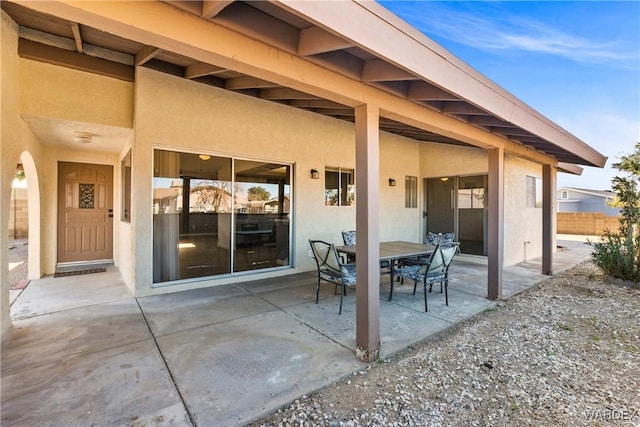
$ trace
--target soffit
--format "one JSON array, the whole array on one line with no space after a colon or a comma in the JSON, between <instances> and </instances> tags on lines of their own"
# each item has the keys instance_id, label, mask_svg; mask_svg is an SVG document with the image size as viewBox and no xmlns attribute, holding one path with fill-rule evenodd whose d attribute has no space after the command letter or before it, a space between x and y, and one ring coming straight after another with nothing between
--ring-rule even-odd
<instances>
[{"instance_id":1,"label":"soffit","mask_svg":"<svg viewBox=\"0 0 640 427\"><path fill-rule=\"evenodd\" d=\"M296 55L325 68L410 101L420 106L469 124L550 156L562 163L601 166L595 156L587 158L504 119L415 74L411 73L376 55L371 48L357 45L272 2L186 1L163 1L174 7ZM206 64L181 55L110 34L98 29L37 12L14 3L3 1L2 7L20 27L20 54L31 59L42 60L128 80L133 80L133 66L142 66L225 89L348 121L355 121L353 108L212 64ZM389 118L381 117L380 126L381 130L418 140L461 145L468 145L452 138L423 130ZM105 66L105 62L111 62L114 66Z\"/></svg>"}]
</instances>

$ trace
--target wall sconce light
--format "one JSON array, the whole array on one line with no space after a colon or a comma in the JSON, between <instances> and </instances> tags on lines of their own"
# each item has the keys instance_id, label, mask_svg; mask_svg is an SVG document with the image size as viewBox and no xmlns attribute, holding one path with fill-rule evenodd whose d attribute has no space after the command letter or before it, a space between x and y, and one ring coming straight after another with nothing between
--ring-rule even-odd
<instances>
[{"instance_id":1,"label":"wall sconce light","mask_svg":"<svg viewBox=\"0 0 640 427\"><path fill-rule=\"evenodd\" d=\"M319 173L317 169L311 169L310 174L312 179L319 179Z\"/></svg>"},{"instance_id":2,"label":"wall sconce light","mask_svg":"<svg viewBox=\"0 0 640 427\"><path fill-rule=\"evenodd\" d=\"M389 178L388 183L389 181L389 186L396 186L396 180L393 178Z\"/></svg>"},{"instance_id":3,"label":"wall sconce light","mask_svg":"<svg viewBox=\"0 0 640 427\"><path fill-rule=\"evenodd\" d=\"M208 160L212 157L209 155L201 154L198 156L201 160L206 161Z\"/></svg>"},{"instance_id":4,"label":"wall sconce light","mask_svg":"<svg viewBox=\"0 0 640 427\"><path fill-rule=\"evenodd\" d=\"M447 177L441 177L440 180L444 182L448 181L449 178Z\"/></svg>"}]
</instances>

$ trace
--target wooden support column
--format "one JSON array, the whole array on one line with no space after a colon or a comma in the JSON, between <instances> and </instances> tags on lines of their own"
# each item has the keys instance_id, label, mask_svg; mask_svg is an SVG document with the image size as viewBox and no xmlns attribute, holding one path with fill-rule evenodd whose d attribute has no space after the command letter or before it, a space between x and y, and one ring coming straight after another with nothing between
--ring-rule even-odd
<instances>
[{"instance_id":1,"label":"wooden support column","mask_svg":"<svg viewBox=\"0 0 640 427\"><path fill-rule=\"evenodd\" d=\"M379 290L380 284L379 257L379 107L370 105L363 105L355 108L356 166L356 228L357 232L356 257L357 261L356 312L356 356L367 363L379 359L380 347Z\"/></svg>"},{"instance_id":2,"label":"wooden support column","mask_svg":"<svg viewBox=\"0 0 640 427\"><path fill-rule=\"evenodd\" d=\"M488 150L488 236L488 298L494 300L500 299L502 294L503 253L504 241L504 148L496 148Z\"/></svg>"},{"instance_id":3,"label":"wooden support column","mask_svg":"<svg viewBox=\"0 0 640 427\"><path fill-rule=\"evenodd\" d=\"M555 181L555 169L548 165L543 165L542 188L542 225L543 229L542 234L542 275L553 275L553 252L555 229L554 225Z\"/></svg>"}]
</instances>

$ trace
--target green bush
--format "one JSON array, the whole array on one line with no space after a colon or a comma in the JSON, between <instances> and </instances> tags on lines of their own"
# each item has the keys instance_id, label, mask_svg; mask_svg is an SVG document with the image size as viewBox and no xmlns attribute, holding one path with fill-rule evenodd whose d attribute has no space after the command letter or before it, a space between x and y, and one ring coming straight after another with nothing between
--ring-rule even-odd
<instances>
[{"instance_id":1,"label":"green bush","mask_svg":"<svg viewBox=\"0 0 640 427\"><path fill-rule=\"evenodd\" d=\"M606 274L619 279L631 281L637 285L640 281L640 142L635 145L635 152L622 158L612 166L628 174L625 176L618 176L612 179L612 186L616 194L616 205L621 208L619 219L619 232L614 233L607 230L600 242L590 242L593 248L592 255L593 262Z\"/></svg>"}]
</instances>

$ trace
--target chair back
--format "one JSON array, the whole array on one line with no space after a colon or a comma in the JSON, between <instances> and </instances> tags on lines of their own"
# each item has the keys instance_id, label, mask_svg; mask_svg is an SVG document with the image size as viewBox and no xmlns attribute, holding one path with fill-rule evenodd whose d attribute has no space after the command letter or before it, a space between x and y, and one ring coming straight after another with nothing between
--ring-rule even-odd
<instances>
[{"instance_id":1,"label":"chair back","mask_svg":"<svg viewBox=\"0 0 640 427\"><path fill-rule=\"evenodd\" d=\"M309 240L310 245L319 270L326 268L333 270L339 273L340 271L340 264L337 252L334 245L320 240Z\"/></svg>"},{"instance_id":2,"label":"chair back","mask_svg":"<svg viewBox=\"0 0 640 427\"><path fill-rule=\"evenodd\" d=\"M356 245L356 232L355 230L352 230L348 231L343 231L342 233L343 241L345 245Z\"/></svg>"},{"instance_id":3,"label":"chair back","mask_svg":"<svg viewBox=\"0 0 640 427\"><path fill-rule=\"evenodd\" d=\"M455 235L454 233L438 233L428 232L426 240L427 244L435 245L445 243L449 243L454 241Z\"/></svg>"},{"instance_id":4,"label":"chair back","mask_svg":"<svg viewBox=\"0 0 640 427\"><path fill-rule=\"evenodd\" d=\"M426 263L421 264L420 268L417 270L416 274L421 275L428 275L437 272L441 272L443 267L444 261L440 249L440 245L436 243L436 247L430 255Z\"/></svg>"},{"instance_id":5,"label":"chair back","mask_svg":"<svg viewBox=\"0 0 640 427\"><path fill-rule=\"evenodd\" d=\"M442 257L443 265L443 271L447 271L456 253L458 252L460 243L458 242L447 242L449 243L444 243L439 246Z\"/></svg>"}]
</instances>

